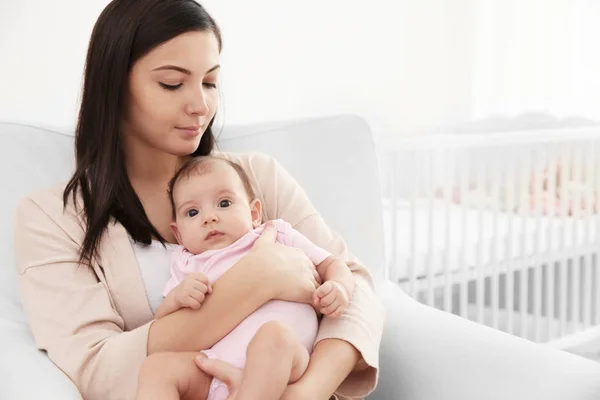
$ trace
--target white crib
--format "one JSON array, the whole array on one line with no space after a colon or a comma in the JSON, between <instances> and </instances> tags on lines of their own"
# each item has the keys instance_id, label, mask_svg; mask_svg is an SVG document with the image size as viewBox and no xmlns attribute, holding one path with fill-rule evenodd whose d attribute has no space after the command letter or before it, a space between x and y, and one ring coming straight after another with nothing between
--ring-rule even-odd
<instances>
[{"instance_id":1,"label":"white crib","mask_svg":"<svg viewBox=\"0 0 600 400\"><path fill-rule=\"evenodd\" d=\"M388 263L387 274L412 296L424 303L527 339L566 349L600 338L600 268L598 264L600 247L600 128L586 128L477 134L428 136L402 140L383 158L386 243Z\"/></svg>"}]
</instances>

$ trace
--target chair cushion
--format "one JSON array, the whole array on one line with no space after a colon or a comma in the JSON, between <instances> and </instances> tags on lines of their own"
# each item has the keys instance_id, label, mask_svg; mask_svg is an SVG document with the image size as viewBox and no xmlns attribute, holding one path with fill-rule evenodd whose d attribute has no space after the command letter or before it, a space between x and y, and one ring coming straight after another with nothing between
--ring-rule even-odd
<instances>
[{"instance_id":1,"label":"chair cushion","mask_svg":"<svg viewBox=\"0 0 600 400\"><path fill-rule=\"evenodd\" d=\"M37 189L55 184L68 179L72 171L73 161L73 137L53 131L18 124L0 123L0 173L2 177L3 189L0 196L0 316L11 321L23 323L24 319L19 299L13 245L14 209L19 199L25 195Z\"/></svg>"},{"instance_id":2,"label":"chair cushion","mask_svg":"<svg viewBox=\"0 0 600 400\"><path fill-rule=\"evenodd\" d=\"M231 126L225 128L219 138L220 147L222 151L261 152L273 156L302 186L313 204L329 226L343 237L349 249L378 278L383 277L384 257L384 248L381 198L377 156L374 141L369 127L363 119L353 116L337 116L308 120L245 126Z\"/></svg>"}]
</instances>

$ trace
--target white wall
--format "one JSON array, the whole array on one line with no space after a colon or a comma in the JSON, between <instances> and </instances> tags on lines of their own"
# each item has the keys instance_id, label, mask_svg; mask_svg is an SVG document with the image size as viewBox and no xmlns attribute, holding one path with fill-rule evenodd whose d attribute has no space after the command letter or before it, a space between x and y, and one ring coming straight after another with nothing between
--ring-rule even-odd
<instances>
[{"instance_id":1,"label":"white wall","mask_svg":"<svg viewBox=\"0 0 600 400\"><path fill-rule=\"evenodd\" d=\"M377 131L385 134L406 131L423 124L460 120L468 116L470 105L469 80L469 27L468 2L455 3L450 7L440 0L423 2L332 0L306 0L299 2L272 0L207 0L203 3L222 26L225 45L223 55L223 99L225 123L239 123L340 113L356 113L367 117ZM0 120L22 121L56 127L73 126L75 118L83 65L88 39L94 22L108 0L69 0L55 1L33 0L1 0L0 5ZM449 13L457 18L446 18Z\"/></svg>"},{"instance_id":2,"label":"white wall","mask_svg":"<svg viewBox=\"0 0 600 400\"><path fill-rule=\"evenodd\" d=\"M456 93L456 86L468 86L469 79L467 61L471 46L465 39L468 32L468 24L454 22L455 18L447 18L448 13L460 14L468 3L445 6L446 1L430 1L428 5L414 1L305 0L301 2L272 1L233 1L210 0L203 2L222 23L225 36L224 56L226 77L225 98L227 120L243 121L284 116L304 116L347 112L360 114L368 118L376 130L385 133L404 131L433 120L461 119L469 108L469 89L462 92L463 98L449 98L448 93Z\"/></svg>"},{"instance_id":3,"label":"white wall","mask_svg":"<svg viewBox=\"0 0 600 400\"><path fill-rule=\"evenodd\" d=\"M597 119L600 115L600 54L597 43L600 36L600 2L595 0L478 0L475 9L475 62L473 80L474 117L480 117L493 113L514 115L525 110L542 110L557 117L580 116Z\"/></svg>"},{"instance_id":4,"label":"white wall","mask_svg":"<svg viewBox=\"0 0 600 400\"><path fill-rule=\"evenodd\" d=\"M95 20L107 2L96 0L79 1L1 0L0 8L0 120L24 122L59 128L73 126L75 118L85 56L88 40Z\"/></svg>"},{"instance_id":5,"label":"white wall","mask_svg":"<svg viewBox=\"0 0 600 400\"><path fill-rule=\"evenodd\" d=\"M204 4L222 26L224 38L222 95L223 110L220 114L225 123L240 123L341 113L355 113L368 118L377 134L387 137L413 133L496 114L512 116L525 111L544 111L556 115L600 116L600 60L595 44L600 31L595 22L600 16L600 7L596 0L362 0L306 0L293 2L277 0L204 0ZM90 32L96 19L109 0L0 0L0 120L22 121L54 127L71 127L75 121L83 64Z\"/></svg>"}]
</instances>

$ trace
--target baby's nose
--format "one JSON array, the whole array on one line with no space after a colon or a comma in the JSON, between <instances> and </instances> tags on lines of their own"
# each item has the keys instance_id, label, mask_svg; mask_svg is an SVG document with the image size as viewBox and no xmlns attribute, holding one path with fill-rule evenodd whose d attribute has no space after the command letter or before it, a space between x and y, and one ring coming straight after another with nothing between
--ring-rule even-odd
<instances>
[{"instance_id":1,"label":"baby's nose","mask_svg":"<svg viewBox=\"0 0 600 400\"><path fill-rule=\"evenodd\" d=\"M217 222L218 220L216 216L217 215L212 214L211 215L207 215L204 219L204 225Z\"/></svg>"}]
</instances>

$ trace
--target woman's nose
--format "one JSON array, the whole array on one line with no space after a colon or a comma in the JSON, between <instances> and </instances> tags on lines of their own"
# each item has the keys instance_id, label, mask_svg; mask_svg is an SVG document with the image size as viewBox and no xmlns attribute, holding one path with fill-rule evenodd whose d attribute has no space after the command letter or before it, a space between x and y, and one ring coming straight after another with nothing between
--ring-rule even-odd
<instances>
[{"instance_id":1,"label":"woman's nose","mask_svg":"<svg viewBox=\"0 0 600 400\"><path fill-rule=\"evenodd\" d=\"M195 114L201 116L208 114L209 108L207 101L207 95L202 87L198 89L191 94L186 106L186 113L191 115Z\"/></svg>"}]
</instances>

